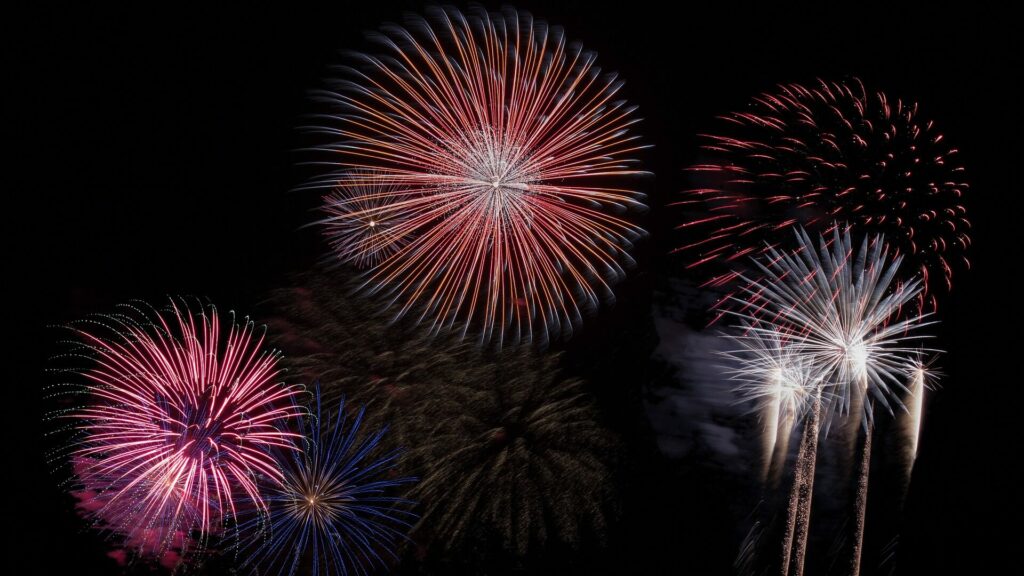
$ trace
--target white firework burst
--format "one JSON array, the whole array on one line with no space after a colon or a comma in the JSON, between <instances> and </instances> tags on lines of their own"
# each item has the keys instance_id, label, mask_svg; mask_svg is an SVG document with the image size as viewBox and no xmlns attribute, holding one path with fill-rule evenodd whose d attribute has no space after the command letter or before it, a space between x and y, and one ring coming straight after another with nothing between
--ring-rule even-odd
<instances>
[{"instance_id":1,"label":"white firework burst","mask_svg":"<svg viewBox=\"0 0 1024 576\"><path fill-rule=\"evenodd\" d=\"M907 378L917 370L922 352L920 328L928 324L926 314L915 314L909 304L922 290L919 277L903 282L897 280L902 257L891 253L882 236L865 236L856 249L847 229L835 226L830 239L819 237L817 247L805 230L796 230L798 248L790 253L769 247L765 257L756 263L763 277L756 280L747 279L741 302L744 310L734 313L755 332L775 331L782 327L790 336L792 343L814 368L828 391L830 411L834 415L849 415L862 405L865 422L872 420L872 403L864 400L872 398L892 413L893 407L902 407L899 391L905 394Z\"/></svg>"}]
</instances>

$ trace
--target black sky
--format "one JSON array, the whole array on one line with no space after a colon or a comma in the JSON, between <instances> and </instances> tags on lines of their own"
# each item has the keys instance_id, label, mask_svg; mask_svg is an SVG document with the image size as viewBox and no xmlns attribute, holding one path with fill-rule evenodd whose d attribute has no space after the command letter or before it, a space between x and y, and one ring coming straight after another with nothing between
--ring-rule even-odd
<instances>
[{"instance_id":1,"label":"black sky","mask_svg":"<svg viewBox=\"0 0 1024 576\"><path fill-rule=\"evenodd\" d=\"M57 333L46 328L136 298L158 300L167 294L205 295L221 307L250 312L267 289L283 283L287 273L313 265L324 249L314 232L298 229L312 218L316 196L288 192L304 175L295 165L299 118L311 108L308 91L321 85L330 65L345 62L339 50L366 48L363 32L422 4L414 2L338 2L324 11L180 8L66 12L53 7L7 18L5 47L5 157L6 245L15 259L7 275L15 321L7 335L18 343L4 355L11 368L8 435L15 448L7 467L15 509L4 517L19 533L12 555L28 563L23 573L97 573L110 567L91 535L82 533L42 459L40 388L50 381L43 371ZM753 94L780 82L859 76L867 85L916 101L962 152L972 186L968 206L974 226L973 270L957 275L957 285L941 312L940 338L946 379L932 403L907 512L901 574L979 572L1016 554L1020 541L1019 455L1019 291L1009 275L1021 265L1020 28L1013 17L974 6L809 8L699 5L668 10L635 0L601 8L586 2L522 2L517 6L564 27L570 37L599 52L599 64L626 79L625 96L639 107L645 141L655 146L647 156L651 239L641 246L641 289L678 270L679 262L663 255L678 242L671 229L677 214L663 207L684 187L683 167L696 156L696 134L710 127L716 114L739 107ZM634 541L622 553L634 555L639 569L653 572L661 558L673 560L672 573L727 574L736 550L710 539L699 523L716 513L706 508L643 528L659 535L646 552ZM642 526L649 520L634 513L628 520Z\"/></svg>"}]
</instances>

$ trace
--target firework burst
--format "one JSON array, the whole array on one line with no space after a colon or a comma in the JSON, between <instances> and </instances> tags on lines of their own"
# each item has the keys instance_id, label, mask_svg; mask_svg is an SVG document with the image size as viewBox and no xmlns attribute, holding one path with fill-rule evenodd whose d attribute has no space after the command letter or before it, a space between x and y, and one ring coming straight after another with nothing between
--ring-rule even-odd
<instances>
[{"instance_id":1,"label":"firework burst","mask_svg":"<svg viewBox=\"0 0 1024 576\"><path fill-rule=\"evenodd\" d=\"M896 280L902 257L891 254L881 236L865 236L856 250L847 228L842 234L836 226L829 241L822 235L817 246L804 230L795 232L797 249L790 253L769 247L763 258L756 264L761 273L761 279L749 280L742 290L745 298L736 298L741 310L732 314L753 325L750 330L756 332L775 329L757 326L762 321L785 327L801 353L808 356L828 388L835 415L850 415L852 406L861 404L866 422L872 418L872 402L860 402L867 394L892 412L892 406L903 406L896 391L907 391L904 382L916 370L921 352L919 328L927 324L925 315L904 316L901 311L921 292L920 278L901 283Z\"/></svg>"},{"instance_id":2,"label":"firework burst","mask_svg":"<svg viewBox=\"0 0 1024 576\"><path fill-rule=\"evenodd\" d=\"M463 551L483 541L501 541L510 552L521 556L532 548L554 542L576 545L588 534L600 536L604 530L611 500L610 466L617 444L612 434L598 423L596 409L579 380L559 378L555 358L524 354L491 363L486 379L456 381L437 389L423 390L406 406L414 412L406 418L406 425L416 442L411 443L411 458L424 473L415 493L425 506L419 529L447 548Z\"/></svg>"},{"instance_id":3,"label":"firework burst","mask_svg":"<svg viewBox=\"0 0 1024 576\"><path fill-rule=\"evenodd\" d=\"M85 378L85 405L68 413L80 435L71 448L73 467L84 492L93 496L79 507L100 527L119 535L141 555L159 557L184 551L196 534L201 545L210 534L219 533L242 507L266 508L256 484L263 478L275 483L283 480L270 449L294 449L294 435L279 428L277 424L298 414L291 401L299 390L276 382L278 355L261 351L263 338L249 321L222 334L220 317L212 306L209 312L194 314L174 300L169 311L148 314L130 306L127 313L103 317L73 328L83 348L77 353L91 360L92 366L79 373Z\"/></svg>"},{"instance_id":4,"label":"firework burst","mask_svg":"<svg viewBox=\"0 0 1024 576\"><path fill-rule=\"evenodd\" d=\"M416 503L393 495L398 488L415 482L415 478L398 476L394 473L400 453L396 450L385 452L380 447L386 429L364 431L364 409L360 408L354 417L346 413L346 403L341 402L334 422L327 413L321 418L320 396L317 392L314 416L305 423L308 446L303 453L290 452L282 457L284 472L283 482L272 489L266 499L269 510L269 534L248 557L244 565L259 574L293 575L300 572L321 575L369 574L395 557L394 548L417 518L410 510Z\"/></svg>"},{"instance_id":5,"label":"firework burst","mask_svg":"<svg viewBox=\"0 0 1024 576\"><path fill-rule=\"evenodd\" d=\"M405 245L406 239L402 234L404 218L403 209L395 203L397 189L391 181L372 172L345 174L340 177L336 187L323 197L323 211L326 215L320 222L336 257L341 261L351 263L360 268L369 268L381 263Z\"/></svg>"},{"instance_id":6,"label":"firework burst","mask_svg":"<svg viewBox=\"0 0 1024 576\"><path fill-rule=\"evenodd\" d=\"M811 416L804 427L788 509L782 560L783 571L803 572L813 486L821 404L826 399L832 416L852 416L851 422L863 423L864 437L858 460L853 549L850 566L853 573L859 573L863 539L875 401L892 411L893 406L903 407L899 392L908 393L904 383L920 372L920 328L926 324L924 315L907 316L901 311L921 290L919 278L902 283L896 281L902 257L891 254L882 238L865 236L857 249L847 229L842 233L834 226L829 240L820 236L817 246L803 229L796 230L796 250L787 253L770 246L756 265L762 276L757 280L748 280L739 299L740 311L730 311L755 341L767 341L769 346L746 346L749 352L765 348L769 353L754 354L737 369L742 374L760 376L767 370L777 370L778 363L773 352L779 330L784 330L793 354L797 355L819 383Z\"/></svg>"},{"instance_id":7,"label":"firework burst","mask_svg":"<svg viewBox=\"0 0 1024 576\"><path fill-rule=\"evenodd\" d=\"M566 42L561 30L510 9L498 14L478 9L465 14L450 8L438 9L407 27L388 26L376 38L386 49L380 56L362 55L359 69L347 69L349 79L323 97L336 110L318 130L335 141L321 148L342 171L314 180L312 187L335 188L340 177L354 194L348 201L353 206L384 199L373 188L388 188L386 212L395 221L390 234L408 243L387 242L390 254L360 245L358 235L335 235L334 249L346 260L381 257L367 273L367 289L387 295L400 316L412 311L434 331L460 326L463 334L473 328L484 342L567 334L585 311L612 297L610 286L624 275L624 266L632 262L627 250L644 232L623 217L626 212L643 208L642 194L615 183L623 177L640 174L632 157L641 148L631 131L635 109L616 99L622 83L612 75L601 76L594 55Z\"/></svg>"},{"instance_id":8,"label":"firework burst","mask_svg":"<svg viewBox=\"0 0 1024 576\"><path fill-rule=\"evenodd\" d=\"M740 322L739 331L728 336L738 347L723 354L730 363L727 372L737 384L737 394L742 400L756 403L764 421L765 479L778 480L770 471L780 472L787 456L790 435L793 428L822 394L822 377L812 358L786 334L776 327Z\"/></svg>"},{"instance_id":9,"label":"firework burst","mask_svg":"<svg viewBox=\"0 0 1024 576\"><path fill-rule=\"evenodd\" d=\"M951 289L954 267L969 264L964 254L970 242L969 225L961 196L968 188L956 148L951 147L932 122L920 117L917 104L892 100L883 93L869 93L858 79L850 82L820 82L815 86L788 84L755 98L747 111L725 114L722 132L704 136L706 160L689 168L699 184L679 203L700 213L680 228L692 229L692 240L680 249L695 257L690 268L709 267L714 261L734 268L750 255L765 254L765 245L779 246L777 232L798 225L827 233L836 221L846 221L863 230L884 234L897 254L905 256L923 279L919 304L935 308L935 292ZM726 285L739 274L731 270L711 273L710 285Z\"/></svg>"}]
</instances>

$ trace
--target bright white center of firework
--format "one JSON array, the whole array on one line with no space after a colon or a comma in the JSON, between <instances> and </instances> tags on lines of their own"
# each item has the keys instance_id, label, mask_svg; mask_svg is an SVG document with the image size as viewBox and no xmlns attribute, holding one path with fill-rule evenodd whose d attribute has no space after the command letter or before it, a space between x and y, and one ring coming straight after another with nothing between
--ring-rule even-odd
<instances>
[{"instance_id":1,"label":"bright white center of firework","mask_svg":"<svg viewBox=\"0 0 1024 576\"><path fill-rule=\"evenodd\" d=\"M508 142L500 135L491 130L481 130L470 137L468 141L460 145L459 154L464 157L465 177L464 183L479 196L480 200L492 204L498 212L503 213L510 209L510 204L518 204L530 190L530 184L538 179L532 161L520 145Z\"/></svg>"},{"instance_id":2,"label":"bright white center of firework","mask_svg":"<svg viewBox=\"0 0 1024 576\"><path fill-rule=\"evenodd\" d=\"M787 371L781 368L775 368L772 373L772 380L775 384L776 394L780 399L784 400L800 394L804 390L796 379L798 376L792 373L787 374Z\"/></svg>"},{"instance_id":3,"label":"bright white center of firework","mask_svg":"<svg viewBox=\"0 0 1024 576\"><path fill-rule=\"evenodd\" d=\"M376 226L376 222L374 220L370 220L368 224L368 226L372 228Z\"/></svg>"},{"instance_id":4,"label":"bright white center of firework","mask_svg":"<svg viewBox=\"0 0 1024 576\"><path fill-rule=\"evenodd\" d=\"M869 356L868 348L862 340L859 339L846 346L845 353L850 366L858 376L863 375L866 373Z\"/></svg>"}]
</instances>

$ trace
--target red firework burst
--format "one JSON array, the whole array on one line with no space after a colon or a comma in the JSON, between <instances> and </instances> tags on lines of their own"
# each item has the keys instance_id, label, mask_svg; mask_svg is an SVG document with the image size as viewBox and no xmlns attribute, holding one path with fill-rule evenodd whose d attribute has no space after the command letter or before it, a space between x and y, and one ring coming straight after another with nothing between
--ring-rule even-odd
<instances>
[{"instance_id":1,"label":"red firework burst","mask_svg":"<svg viewBox=\"0 0 1024 576\"><path fill-rule=\"evenodd\" d=\"M858 79L851 82L821 82L813 88L791 83L754 98L748 110L721 116L725 123L722 133L703 135L706 160L689 168L698 186L685 192L687 198L678 204L693 210L692 219L679 227L692 230L691 241L680 249L695 257L689 268L709 268L724 264L729 271L712 270L707 285L722 286L737 278L736 266L790 236L783 232L796 225L827 234L837 222L884 234L888 243L916 267L925 280L919 305L935 308L935 289L951 290L954 267L960 263L970 267L964 253L970 242L968 221L961 196L968 187L957 154L931 122L920 118L917 104L890 100L883 92L869 93Z\"/></svg>"},{"instance_id":2,"label":"red firework burst","mask_svg":"<svg viewBox=\"0 0 1024 576\"><path fill-rule=\"evenodd\" d=\"M384 56L363 56L360 70L349 70L352 78L324 97L342 111L330 117L337 125L320 129L339 141L323 148L342 157L330 160L345 171L345 186L355 194L350 203L381 199L373 187L384 185L389 188L387 213L396 220L391 233L407 242L382 258L368 273L367 287L389 295L400 316L416 308L421 320L429 318L434 330L458 324L479 328L482 342L568 331L580 319L581 311L611 297L610 285L623 275L623 265L631 261L626 251L644 231L621 217L629 209L643 208L641 193L614 185L616 178L640 173L631 157L641 147L630 133L635 109L615 99L622 83L612 75L601 76L593 54L567 44L561 31L510 9L496 15L479 9L467 15L453 9L434 9L431 22L421 18L407 28L388 26L378 38L388 51ZM360 245L358 238L338 235L334 247L343 259L381 253ZM318 180L316 186L335 187L340 177L337 173ZM360 218L359 211L338 217Z\"/></svg>"},{"instance_id":3,"label":"red firework burst","mask_svg":"<svg viewBox=\"0 0 1024 576\"><path fill-rule=\"evenodd\" d=\"M71 447L74 469L84 493L91 496L79 507L102 528L122 536L126 545L135 547L140 555L162 558L185 551L192 536L198 535L200 542L220 530L241 506L265 508L256 484L262 478L280 482L282 475L269 452L270 447L292 448L295 435L277 428L280 422L297 414L298 409L293 401L299 390L276 382L278 355L261 351L263 337L254 333L254 324L232 325L224 338L216 311L195 315L174 302L168 313L116 315L75 330L95 365L81 372L87 380L85 406L70 413L82 438ZM91 329L101 325L103 337Z\"/></svg>"}]
</instances>

